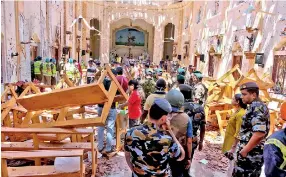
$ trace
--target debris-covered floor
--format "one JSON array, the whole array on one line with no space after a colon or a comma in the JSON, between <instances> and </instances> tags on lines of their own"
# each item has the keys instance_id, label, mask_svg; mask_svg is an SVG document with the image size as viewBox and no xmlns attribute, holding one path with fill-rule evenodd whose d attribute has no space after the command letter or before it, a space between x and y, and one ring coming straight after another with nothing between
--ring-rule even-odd
<instances>
[{"instance_id":1,"label":"debris-covered floor","mask_svg":"<svg viewBox=\"0 0 286 177\"><path fill-rule=\"evenodd\" d=\"M192 163L192 167L190 172L193 177L227 177L228 163L229 165L228 159L224 157L221 151L222 142L223 142L222 138L218 135L218 131L210 127L209 126L206 133L204 147L202 151L196 151L195 154L194 159ZM99 162L97 172L97 177L126 177L131 176L131 172L125 160L124 152L119 152L117 155L108 160L107 158L103 157L99 158ZM89 174L86 175L89 176Z\"/></svg>"}]
</instances>

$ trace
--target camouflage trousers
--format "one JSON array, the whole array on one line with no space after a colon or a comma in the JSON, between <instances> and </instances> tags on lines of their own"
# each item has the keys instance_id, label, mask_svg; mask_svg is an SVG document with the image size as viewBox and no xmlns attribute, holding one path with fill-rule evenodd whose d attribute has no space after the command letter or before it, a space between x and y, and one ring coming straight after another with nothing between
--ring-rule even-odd
<instances>
[{"instance_id":1,"label":"camouflage trousers","mask_svg":"<svg viewBox=\"0 0 286 177\"><path fill-rule=\"evenodd\" d=\"M234 165L233 174L232 172L232 177L259 177L261 173L263 164L263 149L262 151L260 147L256 147L251 151L250 151L246 157L242 157L239 152L240 152L242 148L239 148L237 152L237 159Z\"/></svg>"}]
</instances>

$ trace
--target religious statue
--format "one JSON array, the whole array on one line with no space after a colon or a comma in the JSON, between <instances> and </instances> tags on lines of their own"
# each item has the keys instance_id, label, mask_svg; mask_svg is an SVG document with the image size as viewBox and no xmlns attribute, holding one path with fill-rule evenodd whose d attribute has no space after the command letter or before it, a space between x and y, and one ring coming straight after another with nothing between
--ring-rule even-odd
<instances>
[{"instance_id":1,"label":"religious statue","mask_svg":"<svg viewBox=\"0 0 286 177\"><path fill-rule=\"evenodd\" d=\"M128 36L128 40L127 44L128 46L135 45L135 41L136 37L131 35L131 32L129 32Z\"/></svg>"},{"instance_id":2,"label":"religious statue","mask_svg":"<svg viewBox=\"0 0 286 177\"><path fill-rule=\"evenodd\" d=\"M254 45L255 39L254 34L250 34L252 35L249 37L247 35L248 43L249 52L252 51Z\"/></svg>"}]
</instances>

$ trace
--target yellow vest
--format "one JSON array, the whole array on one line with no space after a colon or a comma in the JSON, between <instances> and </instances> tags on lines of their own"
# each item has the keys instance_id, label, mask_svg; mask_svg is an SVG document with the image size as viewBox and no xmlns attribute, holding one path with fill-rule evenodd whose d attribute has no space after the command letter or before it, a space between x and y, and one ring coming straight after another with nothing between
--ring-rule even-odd
<instances>
[{"instance_id":1,"label":"yellow vest","mask_svg":"<svg viewBox=\"0 0 286 177\"><path fill-rule=\"evenodd\" d=\"M55 77L56 77L56 71L57 73L56 69L56 65L55 64L51 64L52 68L53 66L52 72L52 76Z\"/></svg>"},{"instance_id":2,"label":"yellow vest","mask_svg":"<svg viewBox=\"0 0 286 177\"><path fill-rule=\"evenodd\" d=\"M68 77L69 78L73 78L74 77L75 67L74 65L69 65L67 68L66 73Z\"/></svg>"},{"instance_id":3,"label":"yellow vest","mask_svg":"<svg viewBox=\"0 0 286 177\"><path fill-rule=\"evenodd\" d=\"M34 74L41 74L41 73L40 69L42 61L41 63L41 61L37 61L35 62L34 63Z\"/></svg>"},{"instance_id":4,"label":"yellow vest","mask_svg":"<svg viewBox=\"0 0 286 177\"><path fill-rule=\"evenodd\" d=\"M52 73L50 63L44 63L43 66L43 74L46 76L52 76Z\"/></svg>"}]
</instances>

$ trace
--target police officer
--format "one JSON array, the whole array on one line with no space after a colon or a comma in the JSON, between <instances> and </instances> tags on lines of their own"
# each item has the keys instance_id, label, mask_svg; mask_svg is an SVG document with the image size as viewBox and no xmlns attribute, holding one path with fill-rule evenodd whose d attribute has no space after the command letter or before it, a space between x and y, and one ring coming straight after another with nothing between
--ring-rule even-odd
<instances>
[{"instance_id":1,"label":"police officer","mask_svg":"<svg viewBox=\"0 0 286 177\"><path fill-rule=\"evenodd\" d=\"M254 82L248 82L240 86L242 97L242 103L249 104L246 113L243 117L243 121L241 126L237 151L237 159L234 168L232 176L235 177L259 177L261 172L261 168L263 164L263 150L265 139L268 134L269 130L269 111L266 105L260 100L259 95L259 89L258 85Z\"/></svg>"},{"instance_id":2,"label":"police officer","mask_svg":"<svg viewBox=\"0 0 286 177\"><path fill-rule=\"evenodd\" d=\"M263 153L265 169L265 173L266 177L285 177L286 175L286 126L285 128L275 133L269 137L265 144ZM286 108L286 102L284 102L281 106L280 110L281 114L281 118L285 120L286 122L286 114L285 116ZM283 113L284 110L284 115Z\"/></svg>"},{"instance_id":3,"label":"police officer","mask_svg":"<svg viewBox=\"0 0 286 177\"><path fill-rule=\"evenodd\" d=\"M172 159L180 160L184 159L185 152L172 131L170 127L167 116L172 110L171 106L166 99L159 98L161 99L156 99L149 112L149 120L142 125L134 127L128 130L125 136L124 145L126 162L132 171L132 176L171 176L169 162Z\"/></svg>"},{"instance_id":4,"label":"police officer","mask_svg":"<svg viewBox=\"0 0 286 177\"><path fill-rule=\"evenodd\" d=\"M181 177L189 177L189 171L191 163L192 147L192 138L193 136L192 121L189 117L183 110L184 98L183 94L180 91L173 89L166 94L166 99L168 100L172 107L172 112L168 115L170 115L170 123L173 131L175 135L185 150L186 154L185 158L182 162L170 161L170 165L172 172L172 176Z\"/></svg>"},{"instance_id":5,"label":"police officer","mask_svg":"<svg viewBox=\"0 0 286 177\"><path fill-rule=\"evenodd\" d=\"M194 85L193 98L194 100L193 101L200 104L204 106L205 103L207 98L208 90L204 84L202 82L203 76L201 72L197 71L195 71L194 74L195 78L194 76L195 82L196 84Z\"/></svg>"},{"instance_id":6,"label":"police officer","mask_svg":"<svg viewBox=\"0 0 286 177\"><path fill-rule=\"evenodd\" d=\"M38 56L35 60L34 65L34 69L35 79L36 79L41 82L42 80L42 71L43 73L42 69L43 67L41 59L42 61L42 57Z\"/></svg>"},{"instance_id":7,"label":"police officer","mask_svg":"<svg viewBox=\"0 0 286 177\"><path fill-rule=\"evenodd\" d=\"M152 77L152 71L149 67L148 69L146 69L145 75L145 79L140 82L140 86L141 85L143 90L145 94L145 98L147 98L150 94L155 92L156 90L155 86L156 84Z\"/></svg>"}]
</instances>

